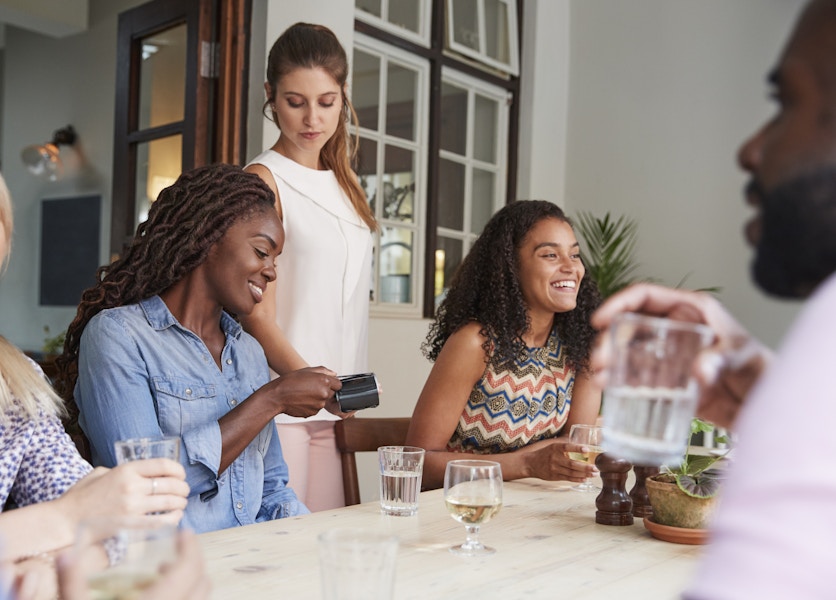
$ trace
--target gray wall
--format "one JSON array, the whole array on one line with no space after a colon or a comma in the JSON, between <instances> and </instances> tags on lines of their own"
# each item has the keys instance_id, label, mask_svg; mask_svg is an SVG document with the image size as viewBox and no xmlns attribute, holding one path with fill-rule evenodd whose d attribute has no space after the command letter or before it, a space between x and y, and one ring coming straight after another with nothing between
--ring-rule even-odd
<instances>
[{"instance_id":1,"label":"gray wall","mask_svg":"<svg viewBox=\"0 0 836 600\"><path fill-rule=\"evenodd\" d=\"M42 307L38 305L38 273L40 238L40 200L49 197L63 197L86 193L97 193L103 196L102 230L100 241L102 263L106 261L109 231L114 107L116 21L118 12L141 3L137 0L95 0L90 5L89 28L86 32L59 39L49 37L9 26L6 30L5 61L2 110L2 168L14 202L16 223L11 260L7 273L0 281L0 332L24 349L40 349L44 337L43 326L49 326L53 335L65 328L76 312L74 308ZM79 155L71 150L62 152L69 174L64 180L53 182L33 177L26 171L20 159L20 151L24 146L50 140L54 131L71 123L79 134L78 148L87 158L86 167L81 167Z\"/></svg>"},{"instance_id":2,"label":"gray wall","mask_svg":"<svg viewBox=\"0 0 836 600\"><path fill-rule=\"evenodd\" d=\"M745 324L773 346L779 341L796 309L795 305L765 299L750 281L748 266L751 254L742 237L742 225L751 215L740 194L746 179L735 163L736 148L774 111L766 99L765 75L774 63L802 3L798 0L703 0L697 3L683 0L574 0L571 4L571 62L565 196L571 208L630 215L639 221L640 241L638 252L642 274L674 285L687 275L686 287L722 286L721 298Z\"/></svg>"}]
</instances>

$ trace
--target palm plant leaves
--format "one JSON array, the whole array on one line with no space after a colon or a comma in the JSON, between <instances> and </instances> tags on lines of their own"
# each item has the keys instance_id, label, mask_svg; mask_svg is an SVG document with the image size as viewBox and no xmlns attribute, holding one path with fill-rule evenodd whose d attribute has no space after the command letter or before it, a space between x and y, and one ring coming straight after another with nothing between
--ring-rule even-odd
<instances>
[{"instance_id":1,"label":"palm plant leaves","mask_svg":"<svg viewBox=\"0 0 836 600\"><path fill-rule=\"evenodd\" d=\"M589 212L581 211L576 221L577 229L584 241L586 250L582 252L587 271L597 283L602 297L606 298L637 280L635 272L638 267L634 257L638 225L636 221L623 215L613 220L608 212L602 220Z\"/></svg>"}]
</instances>

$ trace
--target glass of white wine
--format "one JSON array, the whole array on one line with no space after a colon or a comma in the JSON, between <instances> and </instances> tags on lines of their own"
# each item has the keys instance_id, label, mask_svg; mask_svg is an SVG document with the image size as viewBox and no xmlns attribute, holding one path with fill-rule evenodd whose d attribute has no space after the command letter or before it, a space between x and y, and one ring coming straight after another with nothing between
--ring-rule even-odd
<instances>
[{"instance_id":1,"label":"glass of white wine","mask_svg":"<svg viewBox=\"0 0 836 600\"><path fill-rule=\"evenodd\" d=\"M597 426L582 424L576 424L571 427L569 438L570 442L586 447L587 451L583 452L579 451L566 452L567 456L573 460L580 461L585 463L594 465L596 459L603 451L601 446L602 434L602 428ZM601 488L593 484L591 478L587 478L585 481L576 485L571 488L577 491L588 492L597 491Z\"/></svg>"},{"instance_id":2,"label":"glass of white wine","mask_svg":"<svg viewBox=\"0 0 836 600\"><path fill-rule=\"evenodd\" d=\"M176 553L176 525L162 525L149 518L119 518L101 517L82 521L78 529L74 549L79 567L87 579L91 600L128 600L138 597L141 591L151 586L159 578L163 565L174 561Z\"/></svg>"},{"instance_id":3,"label":"glass of white wine","mask_svg":"<svg viewBox=\"0 0 836 600\"><path fill-rule=\"evenodd\" d=\"M454 460L447 463L444 480L444 496L447 509L455 520L463 524L466 529L466 542L449 548L452 553L467 556L476 556L494 553L495 549L483 545L478 539L479 528L499 512L502 505L502 476L500 464L492 461L476 460Z\"/></svg>"}]
</instances>

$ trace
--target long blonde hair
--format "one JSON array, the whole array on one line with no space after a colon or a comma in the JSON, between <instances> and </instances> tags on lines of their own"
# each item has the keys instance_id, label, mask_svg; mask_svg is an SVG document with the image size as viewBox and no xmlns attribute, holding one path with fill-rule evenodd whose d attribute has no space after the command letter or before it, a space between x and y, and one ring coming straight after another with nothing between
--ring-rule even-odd
<instances>
[{"instance_id":1,"label":"long blonde hair","mask_svg":"<svg viewBox=\"0 0 836 600\"><path fill-rule=\"evenodd\" d=\"M37 418L45 413L61 417L65 415L65 406L42 374L37 370L26 356L5 338L0 335L0 386L0 423L8 423L12 413L22 414L30 418Z\"/></svg>"},{"instance_id":2,"label":"long blonde hair","mask_svg":"<svg viewBox=\"0 0 836 600\"><path fill-rule=\"evenodd\" d=\"M4 271L8 263L9 256L11 251L13 227L13 213L9 191L4 179L0 174L0 226L3 227L6 239L6 244L5 248L0 248L0 252L2 252L2 260L0 260L0 274Z\"/></svg>"},{"instance_id":3,"label":"long blonde hair","mask_svg":"<svg viewBox=\"0 0 836 600\"><path fill-rule=\"evenodd\" d=\"M64 406L60 399L43 376L33 365L27 357L4 337L0 336L0 423L8 423L12 412L22 413L31 418L36 418L43 413L59 416L64 416ZM9 191L1 174L0 176L0 223L6 235L6 247L1 249L4 253L1 270L6 265L11 248L11 241L13 230L13 213Z\"/></svg>"},{"instance_id":4,"label":"long blonde hair","mask_svg":"<svg viewBox=\"0 0 836 600\"><path fill-rule=\"evenodd\" d=\"M355 135L355 139L352 145L347 125L350 120L359 131L359 121L353 106L345 93L348 74L348 63L345 51L334 33L325 26L305 23L296 23L283 32L273 45L269 53L266 73L271 95L264 104L265 111L275 100L276 86L280 79L297 68L322 68L337 82L341 90L343 113L335 132L322 149L320 155L323 165L333 171L341 188L348 196L355 211L372 231L376 231L378 226L365 195L351 167L351 161L356 158L359 142L359 134ZM278 116L271 110L274 122L278 124Z\"/></svg>"}]
</instances>

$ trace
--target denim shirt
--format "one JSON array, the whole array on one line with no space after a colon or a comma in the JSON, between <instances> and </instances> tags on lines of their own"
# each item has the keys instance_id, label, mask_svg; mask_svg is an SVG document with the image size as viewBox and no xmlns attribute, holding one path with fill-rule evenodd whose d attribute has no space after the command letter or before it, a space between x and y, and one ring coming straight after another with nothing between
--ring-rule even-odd
<instances>
[{"instance_id":1,"label":"denim shirt","mask_svg":"<svg viewBox=\"0 0 836 600\"><path fill-rule=\"evenodd\" d=\"M219 368L200 337L179 324L159 295L135 304L101 311L91 319L81 336L78 379L74 394L80 410L79 424L91 442L93 465L115 465L114 442L121 439L167 435L181 436L181 462L185 468L190 491L183 524L199 533L301 514L309 512L288 486L288 471L273 421L267 424L223 473L219 473L222 441L218 420L269 380L268 366L261 345L224 311L220 322L226 338Z\"/></svg>"}]
</instances>

